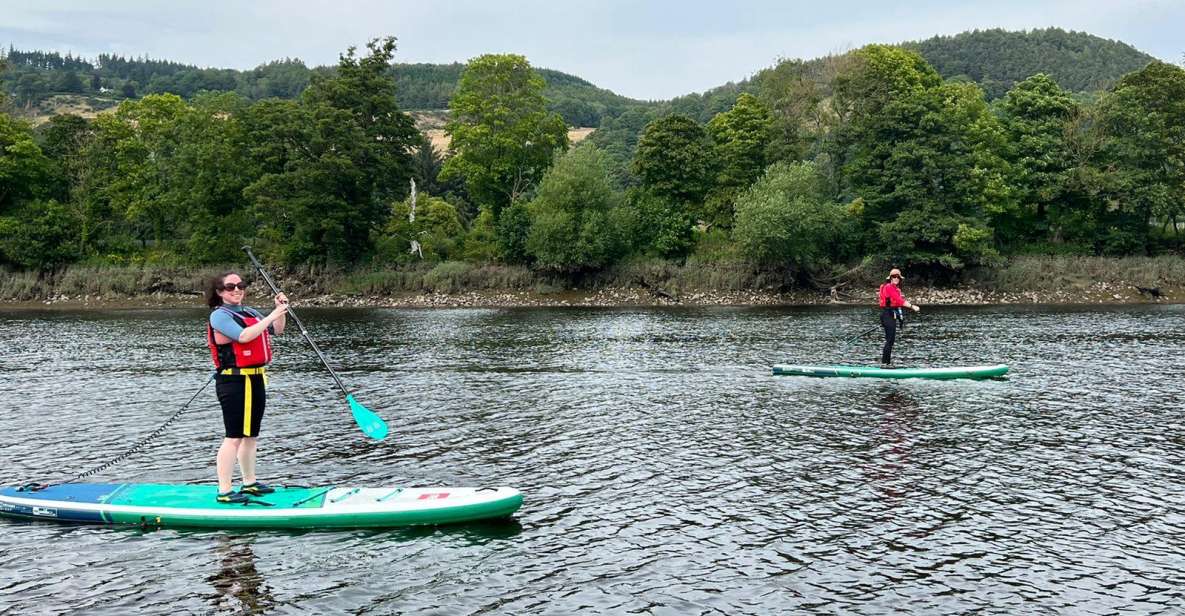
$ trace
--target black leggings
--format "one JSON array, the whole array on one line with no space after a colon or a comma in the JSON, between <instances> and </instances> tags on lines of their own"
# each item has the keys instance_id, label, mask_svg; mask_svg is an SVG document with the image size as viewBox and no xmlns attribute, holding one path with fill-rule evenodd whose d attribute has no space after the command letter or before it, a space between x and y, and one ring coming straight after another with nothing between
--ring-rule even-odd
<instances>
[{"instance_id":1,"label":"black leggings","mask_svg":"<svg viewBox=\"0 0 1185 616\"><path fill-rule=\"evenodd\" d=\"M891 363L891 359L892 351L895 340L897 326L895 309L883 309L881 313L881 323L885 333L885 342L883 347L881 360L882 364L887 364Z\"/></svg>"}]
</instances>

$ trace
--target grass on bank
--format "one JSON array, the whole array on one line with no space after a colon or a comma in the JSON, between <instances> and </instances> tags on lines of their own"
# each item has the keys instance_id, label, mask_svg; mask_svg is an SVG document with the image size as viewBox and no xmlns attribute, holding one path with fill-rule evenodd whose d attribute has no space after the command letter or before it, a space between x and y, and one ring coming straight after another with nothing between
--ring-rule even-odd
<instances>
[{"instance_id":1,"label":"grass on bank","mask_svg":"<svg viewBox=\"0 0 1185 616\"><path fill-rule=\"evenodd\" d=\"M279 286L290 295L386 296L407 293L460 293L470 291L516 291L550 293L566 289L637 288L677 295L694 292L777 291L793 288L793 278L785 271L756 269L744 264L726 261L677 263L659 259L630 261L598 274L575 278L554 277L517 266L447 262L392 268L346 271L329 268L303 267L271 271ZM140 296L194 295L196 302L208 278L232 269L253 280L258 277L245 267L136 265L109 266L75 265L51 273L0 271L0 301L33 301L65 296L75 299L88 298L112 300ZM1002 267L968 271L960 284L990 292L1083 290L1100 281L1154 287L1185 287L1185 258L1174 256L1113 258L1077 256L1019 256L1008 259ZM876 286L878 274L865 267L850 286ZM255 282L260 293L263 282Z\"/></svg>"}]
</instances>

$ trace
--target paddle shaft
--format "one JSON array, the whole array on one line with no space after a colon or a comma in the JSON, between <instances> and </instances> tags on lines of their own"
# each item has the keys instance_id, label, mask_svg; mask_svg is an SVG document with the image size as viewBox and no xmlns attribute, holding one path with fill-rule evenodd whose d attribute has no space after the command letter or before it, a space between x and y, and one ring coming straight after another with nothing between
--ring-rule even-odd
<instances>
[{"instance_id":1,"label":"paddle shaft","mask_svg":"<svg viewBox=\"0 0 1185 616\"><path fill-rule=\"evenodd\" d=\"M857 340L863 337L881 327L879 324L862 332L856 336L847 340L841 348L845 348L853 343Z\"/></svg>"},{"instance_id":2,"label":"paddle shaft","mask_svg":"<svg viewBox=\"0 0 1185 616\"><path fill-rule=\"evenodd\" d=\"M338 386L347 397L351 394L330 365L322 352L310 336L292 307L288 306L287 314L292 318L303 336L331 375ZM251 250L249 246L242 247L259 273L274 294L278 295L282 292L264 269Z\"/></svg>"}]
</instances>

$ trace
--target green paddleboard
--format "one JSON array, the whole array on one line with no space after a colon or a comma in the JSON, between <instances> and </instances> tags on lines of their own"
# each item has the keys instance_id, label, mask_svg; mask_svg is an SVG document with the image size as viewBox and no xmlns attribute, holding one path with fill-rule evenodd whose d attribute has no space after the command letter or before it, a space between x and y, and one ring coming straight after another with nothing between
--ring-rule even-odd
<instances>
[{"instance_id":1,"label":"green paddleboard","mask_svg":"<svg viewBox=\"0 0 1185 616\"><path fill-rule=\"evenodd\" d=\"M446 524L509 517L522 505L522 493L512 488L461 488L439 487L424 488L278 487L275 493L253 497L248 504L226 504L216 502L217 487L210 485L127 484L61 484L35 490L13 487L0 489L0 515L20 518L79 523L128 524L153 527L259 528L366 528Z\"/></svg>"},{"instance_id":2,"label":"green paddleboard","mask_svg":"<svg viewBox=\"0 0 1185 616\"><path fill-rule=\"evenodd\" d=\"M1009 366L1002 364L993 365L935 368L888 368L838 365L821 366L803 365L773 365L773 374L787 376L832 377L857 377L891 379L978 379L1001 378L1008 372Z\"/></svg>"}]
</instances>

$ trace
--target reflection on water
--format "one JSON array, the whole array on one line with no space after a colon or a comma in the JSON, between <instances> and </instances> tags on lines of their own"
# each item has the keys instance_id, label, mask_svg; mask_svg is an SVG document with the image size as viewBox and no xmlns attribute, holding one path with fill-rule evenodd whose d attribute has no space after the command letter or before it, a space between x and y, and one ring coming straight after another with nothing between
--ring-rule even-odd
<instances>
[{"instance_id":1,"label":"reflection on water","mask_svg":"<svg viewBox=\"0 0 1185 616\"><path fill-rule=\"evenodd\" d=\"M217 571L207 579L216 592L211 603L219 613L252 614L265 613L276 604L269 587L256 568L256 558L252 548L253 540L250 536L218 535L213 538L215 558L218 564Z\"/></svg>"},{"instance_id":2,"label":"reflection on water","mask_svg":"<svg viewBox=\"0 0 1185 616\"><path fill-rule=\"evenodd\" d=\"M903 364L942 366L1004 362L1014 367L1006 382L772 378L772 363L877 362L881 342L875 332L845 348L841 344L876 323L875 310L850 308L705 308L614 310L307 310L301 316L358 400L384 417L393 433L381 443L363 437L323 367L298 336L280 337L259 457L263 481L307 485L514 485L526 495L523 508L512 522L383 531L221 533L0 522L0 613L180 613L839 614L1178 614L1185 601L1185 420L1185 332L1180 305L1115 308L1047 307L935 308L911 323L894 352ZM173 413L208 375L199 311L0 312L0 431L5 485L70 475L110 460ZM222 421L212 392L206 392L146 450L93 479L97 481L210 482Z\"/></svg>"},{"instance_id":3,"label":"reflection on water","mask_svg":"<svg viewBox=\"0 0 1185 616\"><path fill-rule=\"evenodd\" d=\"M869 484L887 499L901 498L908 492L899 486L905 474L906 468L912 464L911 455L916 437L915 431L920 407L912 394L887 384L883 393L878 396L874 403L876 414L876 438L872 445L874 450L867 473Z\"/></svg>"}]
</instances>

